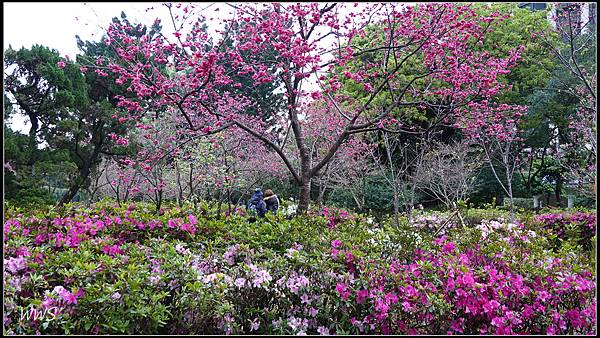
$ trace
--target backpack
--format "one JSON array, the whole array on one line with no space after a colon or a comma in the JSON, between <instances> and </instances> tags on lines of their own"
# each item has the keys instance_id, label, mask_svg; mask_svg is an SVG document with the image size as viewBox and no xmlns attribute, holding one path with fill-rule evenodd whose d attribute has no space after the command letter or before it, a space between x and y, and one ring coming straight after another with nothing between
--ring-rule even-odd
<instances>
[{"instance_id":1,"label":"backpack","mask_svg":"<svg viewBox=\"0 0 600 338\"><path fill-rule=\"evenodd\" d=\"M256 218L256 217L258 214L256 207L257 206L253 203L251 201L248 205L247 210L247 215L252 218Z\"/></svg>"}]
</instances>

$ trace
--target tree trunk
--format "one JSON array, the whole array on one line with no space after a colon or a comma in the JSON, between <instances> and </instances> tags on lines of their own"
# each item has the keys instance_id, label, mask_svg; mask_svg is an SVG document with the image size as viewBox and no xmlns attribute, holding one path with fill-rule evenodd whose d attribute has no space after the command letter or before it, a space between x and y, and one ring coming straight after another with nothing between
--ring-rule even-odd
<instances>
[{"instance_id":1,"label":"tree trunk","mask_svg":"<svg viewBox=\"0 0 600 338\"><path fill-rule=\"evenodd\" d=\"M155 211L156 215L159 215L162 204L163 191L162 189L158 191L157 196L156 209Z\"/></svg>"},{"instance_id":2,"label":"tree trunk","mask_svg":"<svg viewBox=\"0 0 600 338\"><path fill-rule=\"evenodd\" d=\"M556 182L555 191L556 202L558 207L562 207L561 199L562 181L562 177L558 177Z\"/></svg>"},{"instance_id":3,"label":"tree trunk","mask_svg":"<svg viewBox=\"0 0 600 338\"><path fill-rule=\"evenodd\" d=\"M512 176L509 175L509 172L508 165L506 171L507 184L509 195L509 202L511 218L511 222L516 220L515 219L514 202L512 186Z\"/></svg>"},{"instance_id":4,"label":"tree trunk","mask_svg":"<svg viewBox=\"0 0 600 338\"><path fill-rule=\"evenodd\" d=\"M394 220L396 228L399 228L399 206L398 189L396 179L394 176L393 181L393 202L394 216Z\"/></svg>"},{"instance_id":5,"label":"tree trunk","mask_svg":"<svg viewBox=\"0 0 600 338\"><path fill-rule=\"evenodd\" d=\"M361 195L362 205L359 209L361 213L364 212L364 209L366 206L367 201L366 196L367 195L366 188L366 178L364 175L361 180Z\"/></svg>"},{"instance_id":6,"label":"tree trunk","mask_svg":"<svg viewBox=\"0 0 600 338\"><path fill-rule=\"evenodd\" d=\"M229 186L228 185L227 192L228 209L228 215L231 215L231 203L232 205L231 196L231 190Z\"/></svg>"},{"instance_id":7,"label":"tree trunk","mask_svg":"<svg viewBox=\"0 0 600 338\"><path fill-rule=\"evenodd\" d=\"M394 170L394 165L392 159L392 154L388 140L388 136L385 132L383 135L384 139L384 143L386 148L386 152L387 158L390 168L391 178L393 189L393 200L394 220L396 228L399 228L399 208L398 187L396 174Z\"/></svg>"},{"instance_id":8,"label":"tree trunk","mask_svg":"<svg viewBox=\"0 0 600 338\"><path fill-rule=\"evenodd\" d=\"M361 210L362 210L362 203L355 192L354 189L350 189L351 194L356 204L358 209Z\"/></svg>"},{"instance_id":9,"label":"tree trunk","mask_svg":"<svg viewBox=\"0 0 600 338\"><path fill-rule=\"evenodd\" d=\"M37 160L37 133L39 126L39 124L36 116L32 114L28 114L29 120L30 118L31 127L29 132L28 145L30 152L28 161L28 165L33 166Z\"/></svg>"},{"instance_id":10,"label":"tree trunk","mask_svg":"<svg viewBox=\"0 0 600 338\"><path fill-rule=\"evenodd\" d=\"M83 181L78 178L76 183L70 187L68 191L66 192L58 203L57 207L63 206L61 205L68 203L72 200L79 190L83 182Z\"/></svg>"},{"instance_id":11,"label":"tree trunk","mask_svg":"<svg viewBox=\"0 0 600 338\"><path fill-rule=\"evenodd\" d=\"M183 207L183 199L184 201L183 194L183 190L181 181L179 164L175 161L176 177L176 182L178 191L177 196L177 202L179 206L179 207Z\"/></svg>"},{"instance_id":12,"label":"tree trunk","mask_svg":"<svg viewBox=\"0 0 600 338\"><path fill-rule=\"evenodd\" d=\"M317 203L319 207L321 210L324 204L324 196L327 186L326 184L321 184L319 187L319 195L317 201Z\"/></svg>"},{"instance_id":13,"label":"tree trunk","mask_svg":"<svg viewBox=\"0 0 600 338\"><path fill-rule=\"evenodd\" d=\"M219 194L218 201L217 215L217 219L220 219L221 217L222 207L223 201L226 195L226 192L222 190L221 190Z\"/></svg>"},{"instance_id":14,"label":"tree trunk","mask_svg":"<svg viewBox=\"0 0 600 338\"><path fill-rule=\"evenodd\" d=\"M298 208L298 212L302 214L305 214L308 209L308 208L310 201L311 178L307 177L303 177L302 181L300 185L299 201Z\"/></svg>"},{"instance_id":15,"label":"tree trunk","mask_svg":"<svg viewBox=\"0 0 600 338\"><path fill-rule=\"evenodd\" d=\"M115 191L117 202L119 207L121 207L120 191L119 186L118 184L116 188L113 188L114 193ZM109 183L109 185L112 189L112 184Z\"/></svg>"}]
</instances>

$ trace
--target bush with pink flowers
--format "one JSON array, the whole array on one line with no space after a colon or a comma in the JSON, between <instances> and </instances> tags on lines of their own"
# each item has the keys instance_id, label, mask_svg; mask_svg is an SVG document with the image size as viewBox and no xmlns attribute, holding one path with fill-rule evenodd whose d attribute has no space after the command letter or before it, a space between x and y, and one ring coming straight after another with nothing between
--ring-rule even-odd
<instances>
[{"instance_id":1,"label":"bush with pink flowers","mask_svg":"<svg viewBox=\"0 0 600 338\"><path fill-rule=\"evenodd\" d=\"M212 210L197 212L167 206L157 215L144 203L119 206L104 201L88 208L71 205L62 210L26 212L10 208L5 212L4 233L4 334L394 334L590 334L596 332L596 279L590 259L575 253L551 250L552 239L533 223L483 220L475 226L453 226L442 236L433 237L428 229L404 222L400 228L385 224L374 226L360 216L342 210L287 219L270 215L266 219L251 223L241 215L219 215Z\"/></svg>"},{"instance_id":2,"label":"bush with pink flowers","mask_svg":"<svg viewBox=\"0 0 600 338\"><path fill-rule=\"evenodd\" d=\"M575 211L577 212L554 212L535 215L534 222L547 230L561 240L571 240L587 249L591 249L591 239L595 236L596 230L596 214L591 212Z\"/></svg>"}]
</instances>

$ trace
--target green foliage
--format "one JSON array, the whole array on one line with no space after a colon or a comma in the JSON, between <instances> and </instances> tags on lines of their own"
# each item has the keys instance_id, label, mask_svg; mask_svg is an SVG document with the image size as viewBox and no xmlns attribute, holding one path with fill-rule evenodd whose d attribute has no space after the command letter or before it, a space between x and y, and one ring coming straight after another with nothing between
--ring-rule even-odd
<instances>
[{"instance_id":1,"label":"green foliage","mask_svg":"<svg viewBox=\"0 0 600 338\"><path fill-rule=\"evenodd\" d=\"M513 198L513 203L515 208L518 209L529 210L533 209L533 199L531 198ZM507 197L504 201L504 207L508 208L509 206L509 200Z\"/></svg>"},{"instance_id":2,"label":"green foliage","mask_svg":"<svg viewBox=\"0 0 600 338\"><path fill-rule=\"evenodd\" d=\"M525 187L530 194L549 190L561 192L563 182L569 173L568 166L586 168L593 160L587 150L580 146L570 123L581 105L591 105L586 102L580 102L584 96L579 90L583 85L580 77L573 74L572 69L579 68L583 70L587 81L591 83L596 70L596 24L587 25L587 31L577 35L572 42L558 36L556 32L546 32L547 42L541 44L534 41L534 45L540 46L549 52L553 50L560 51L561 57L551 54L546 55L540 54L533 59L533 63L538 63L546 69L546 82L539 82L527 96L523 96L525 104L530 108L521 125L525 138L525 146L530 147L542 154L529 159L527 164L531 169ZM576 143L575 147L567 152L559 161L557 154L553 151L556 138L561 144ZM577 62L578 66L574 67L573 62ZM565 62L569 63L568 67Z\"/></svg>"},{"instance_id":3,"label":"green foliage","mask_svg":"<svg viewBox=\"0 0 600 338\"><path fill-rule=\"evenodd\" d=\"M349 208L362 212L372 212L380 215L391 210L391 205L393 197L393 191L383 176L369 176L364 181L358 181L354 183L355 197L348 189L342 188L334 188L328 195L326 202L340 207ZM358 198L362 205L362 211L354 197Z\"/></svg>"},{"instance_id":4,"label":"green foliage","mask_svg":"<svg viewBox=\"0 0 600 338\"><path fill-rule=\"evenodd\" d=\"M14 171L5 170L4 193L4 199L24 205L52 204L56 202L58 198L51 193L58 186L65 185L70 176L76 173L76 165L69 160L68 153L63 150L39 149L36 162L31 166L27 166L31 153L27 146L28 136L13 131L4 124L4 148L5 162L10 164Z\"/></svg>"},{"instance_id":5,"label":"green foliage","mask_svg":"<svg viewBox=\"0 0 600 338\"><path fill-rule=\"evenodd\" d=\"M6 197L14 201L18 201L20 205L34 207L41 205L48 205L53 204L56 200L56 198L46 190L35 186L31 186L29 187L21 188L13 194Z\"/></svg>"},{"instance_id":6,"label":"green foliage","mask_svg":"<svg viewBox=\"0 0 600 338\"><path fill-rule=\"evenodd\" d=\"M539 40L536 36L543 32L548 35L550 39L557 41L558 37L553 31L547 18L548 10L534 11L518 7L518 3L502 3L484 4L480 3L474 5L478 13L488 15L496 11L503 15L510 16L492 28L487 35L482 48L497 57L505 57L509 51L521 45L525 47L517 64L508 75L504 75L500 78L504 83L512 85L512 89L502 94L498 100L503 103L514 104L528 104L528 97L538 88L545 86L550 79L552 70L556 68L556 64L550 52Z\"/></svg>"},{"instance_id":7,"label":"green foliage","mask_svg":"<svg viewBox=\"0 0 600 338\"><path fill-rule=\"evenodd\" d=\"M483 220L488 220L507 221L510 217L510 213L506 210L501 209L497 208L478 208L480 209L472 208L468 208L463 216L466 223L473 226L479 224Z\"/></svg>"},{"instance_id":8,"label":"green foliage","mask_svg":"<svg viewBox=\"0 0 600 338\"><path fill-rule=\"evenodd\" d=\"M9 47L4 54L5 67L16 66L16 70L5 78L5 83L9 92L19 101L22 109L27 111L27 114L36 113L43 120L52 121L52 115L40 114L56 108L77 107L85 106L88 102L86 87L78 67L68 62L62 70L57 64L61 59L58 51L36 44L29 49L23 48L17 51ZM17 79L22 76L28 81L23 84ZM35 112L31 111L35 105Z\"/></svg>"}]
</instances>

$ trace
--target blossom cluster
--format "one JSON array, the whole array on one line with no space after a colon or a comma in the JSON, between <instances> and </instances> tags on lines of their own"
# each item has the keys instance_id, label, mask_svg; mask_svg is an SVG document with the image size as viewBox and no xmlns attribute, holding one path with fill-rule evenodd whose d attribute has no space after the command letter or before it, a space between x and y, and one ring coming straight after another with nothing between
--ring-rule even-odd
<instances>
[{"instance_id":1,"label":"blossom cluster","mask_svg":"<svg viewBox=\"0 0 600 338\"><path fill-rule=\"evenodd\" d=\"M442 235L446 233L447 229L449 229L457 226L457 222L453 221L448 221L442 215L434 214L430 214L426 215L418 215L412 219L411 225L415 227L420 229L424 229L434 233L438 232L438 234ZM444 228L441 226L444 225Z\"/></svg>"},{"instance_id":2,"label":"blossom cluster","mask_svg":"<svg viewBox=\"0 0 600 338\"><path fill-rule=\"evenodd\" d=\"M351 283L338 283L336 289L340 298L347 304L348 309L358 309L350 315L350 324L356 327L360 333L429 334L435 333L468 334L589 334L594 332L596 319L595 279L590 271L578 273L569 271L569 267L558 259L554 259L551 271L547 275L527 274L513 270L504 262L502 253L489 257L476 247L462 251L447 236L435 240L435 247L431 250L416 250L413 263L393 261L386 267L373 261L370 268L359 271L367 278Z\"/></svg>"},{"instance_id":3,"label":"blossom cluster","mask_svg":"<svg viewBox=\"0 0 600 338\"><path fill-rule=\"evenodd\" d=\"M354 216L347 211L343 209L339 208L327 207L323 207L322 211L321 211L320 215L324 217L328 220L327 225L331 228L335 228L338 224L343 223L354 220Z\"/></svg>"}]
</instances>

